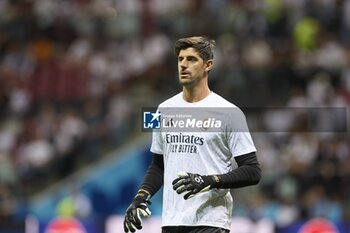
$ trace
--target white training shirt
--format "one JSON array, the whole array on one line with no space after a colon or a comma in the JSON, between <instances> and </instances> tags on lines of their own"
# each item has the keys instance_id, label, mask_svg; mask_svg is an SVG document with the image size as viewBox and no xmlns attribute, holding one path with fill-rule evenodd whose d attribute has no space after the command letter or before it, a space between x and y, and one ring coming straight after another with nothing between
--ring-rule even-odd
<instances>
[{"instance_id":1,"label":"white training shirt","mask_svg":"<svg viewBox=\"0 0 350 233\"><path fill-rule=\"evenodd\" d=\"M212 91L208 96L199 102L191 103L186 102L183 98L182 92L165 101L159 105L159 109L174 108L190 108L190 112L194 108L199 108L203 111L215 111L215 109L233 109L237 114L230 116L224 116L227 122L239 122L239 130L230 124L224 123L220 128L214 132L210 132L195 130L192 132L188 130L170 132L165 129L161 129L153 132L151 151L156 154L162 154L164 158L164 184L162 222L162 226L209 226L230 229L233 204L233 200L229 189L213 189L208 192L200 193L189 199L185 200L183 196L186 192L182 194L177 194L172 187L172 182L180 171L184 171L203 175L224 174L232 170L232 162L234 157L249 153L256 151L255 147L248 129L244 114L239 108Z\"/></svg>"}]
</instances>

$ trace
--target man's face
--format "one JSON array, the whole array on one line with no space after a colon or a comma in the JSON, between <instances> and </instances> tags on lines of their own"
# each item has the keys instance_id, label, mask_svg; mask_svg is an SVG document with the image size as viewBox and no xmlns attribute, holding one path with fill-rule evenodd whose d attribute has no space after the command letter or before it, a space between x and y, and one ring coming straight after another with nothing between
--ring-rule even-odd
<instances>
[{"instance_id":1,"label":"man's face","mask_svg":"<svg viewBox=\"0 0 350 233\"><path fill-rule=\"evenodd\" d=\"M208 74L206 74L211 68L212 64L212 60L206 61L206 62L202 59L197 51L193 48L188 48L180 51L178 57L178 65L179 81L181 85L186 86L193 86L195 85Z\"/></svg>"}]
</instances>

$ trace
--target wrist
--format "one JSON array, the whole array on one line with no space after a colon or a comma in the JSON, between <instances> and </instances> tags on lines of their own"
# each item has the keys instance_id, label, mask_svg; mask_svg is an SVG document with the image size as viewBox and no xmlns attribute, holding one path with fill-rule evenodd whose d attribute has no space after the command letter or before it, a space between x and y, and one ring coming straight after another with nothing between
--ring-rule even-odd
<instances>
[{"instance_id":1,"label":"wrist","mask_svg":"<svg viewBox=\"0 0 350 233\"><path fill-rule=\"evenodd\" d=\"M137 201L135 200L139 201L148 202L151 197L150 193L146 190L144 189L140 189L134 198L134 201Z\"/></svg>"},{"instance_id":2,"label":"wrist","mask_svg":"<svg viewBox=\"0 0 350 233\"><path fill-rule=\"evenodd\" d=\"M211 189L215 188L219 189L217 188L220 188L222 183L221 184L221 180L219 176L217 175L212 175L208 176L210 179L210 187Z\"/></svg>"}]
</instances>

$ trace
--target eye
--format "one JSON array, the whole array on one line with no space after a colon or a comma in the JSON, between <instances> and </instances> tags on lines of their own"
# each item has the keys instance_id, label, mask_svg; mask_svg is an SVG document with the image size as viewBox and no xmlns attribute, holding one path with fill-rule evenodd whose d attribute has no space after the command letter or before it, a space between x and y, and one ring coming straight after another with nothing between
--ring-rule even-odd
<instances>
[{"instance_id":1,"label":"eye","mask_svg":"<svg viewBox=\"0 0 350 233\"><path fill-rule=\"evenodd\" d=\"M197 58L193 56L190 56L186 59L189 61L193 62L199 60Z\"/></svg>"}]
</instances>

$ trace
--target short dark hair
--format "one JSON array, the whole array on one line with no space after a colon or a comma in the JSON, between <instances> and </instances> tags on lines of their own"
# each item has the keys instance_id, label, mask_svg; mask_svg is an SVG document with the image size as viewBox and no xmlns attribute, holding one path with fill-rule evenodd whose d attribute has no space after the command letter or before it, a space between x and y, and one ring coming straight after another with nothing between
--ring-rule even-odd
<instances>
[{"instance_id":1,"label":"short dark hair","mask_svg":"<svg viewBox=\"0 0 350 233\"><path fill-rule=\"evenodd\" d=\"M191 47L197 50L201 57L204 61L208 61L209 59L213 59L214 55L213 54L213 50L215 47L215 41L208 38L204 36L195 36L193 37L181 38L176 41L174 46L176 55L178 56L181 50L186 49Z\"/></svg>"}]
</instances>

